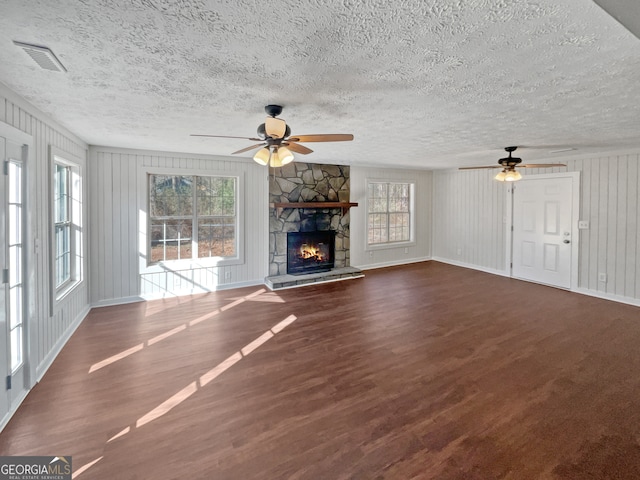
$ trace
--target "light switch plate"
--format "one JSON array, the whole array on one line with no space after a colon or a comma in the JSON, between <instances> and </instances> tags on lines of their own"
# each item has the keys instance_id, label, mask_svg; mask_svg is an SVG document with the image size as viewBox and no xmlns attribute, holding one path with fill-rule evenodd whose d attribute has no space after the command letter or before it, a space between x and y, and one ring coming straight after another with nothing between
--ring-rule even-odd
<instances>
[{"instance_id":1,"label":"light switch plate","mask_svg":"<svg viewBox=\"0 0 640 480\"><path fill-rule=\"evenodd\" d=\"M579 220L578 227L580 229L589 229L589 221L585 220L581 220L580 222Z\"/></svg>"}]
</instances>

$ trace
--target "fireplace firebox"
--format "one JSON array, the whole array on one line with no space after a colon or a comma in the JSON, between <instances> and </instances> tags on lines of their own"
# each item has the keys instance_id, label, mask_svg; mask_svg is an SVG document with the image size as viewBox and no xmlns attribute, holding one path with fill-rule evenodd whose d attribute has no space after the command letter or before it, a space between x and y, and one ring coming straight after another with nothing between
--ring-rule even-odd
<instances>
[{"instance_id":1,"label":"fireplace firebox","mask_svg":"<svg viewBox=\"0 0 640 480\"><path fill-rule=\"evenodd\" d=\"M335 231L314 231L310 232L287 232L287 273L295 275L317 272L330 271L334 266Z\"/></svg>"}]
</instances>

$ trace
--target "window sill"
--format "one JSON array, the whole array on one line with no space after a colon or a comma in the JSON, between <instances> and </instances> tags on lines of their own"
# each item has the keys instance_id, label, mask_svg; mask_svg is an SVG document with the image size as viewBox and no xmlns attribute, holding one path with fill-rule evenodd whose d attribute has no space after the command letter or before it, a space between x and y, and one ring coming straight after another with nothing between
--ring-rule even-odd
<instances>
[{"instance_id":1,"label":"window sill","mask_svg":"<svg viewBox=\"0 0 640 480\"><path fill-rule=\"evenodd\" d=\"M219 258L185 259L163 261L147 265L140 274L160 273L170 271L177 271L192 270L222 267L243 264L242 260L238 257L228 258Z\"/></svg>"},{"instance_id":2,"label":"window sill","mask_svg":"<svg viewBox=\"0 0 640 480\"><path fill-rule=\"evenodd\" d=\"M416 246L416 241L405 241L403 242L397 242L380 244L366 245L365 251L372 251L394 249L412 247Z\"/></svg>"}]
</instances>

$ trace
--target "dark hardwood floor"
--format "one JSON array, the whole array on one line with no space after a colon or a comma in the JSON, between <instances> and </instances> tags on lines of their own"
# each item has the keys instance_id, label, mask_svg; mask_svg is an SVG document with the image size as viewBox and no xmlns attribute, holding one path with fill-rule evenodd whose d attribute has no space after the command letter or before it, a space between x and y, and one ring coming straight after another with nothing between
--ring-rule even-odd
<instances>
[{"instance_id":1,"label":"dark hardwood floor","mask_svg":"<svg viewBox=\"0 0 640 480\"><path fill-rule=\"evenodd\" d=\"M640 308L434 262L367 271L366 278L275 292L257 287L93 310L0 436L0 455L72 455L76 479L475 479L640 479Z\"/></svg>"}]
</instances>

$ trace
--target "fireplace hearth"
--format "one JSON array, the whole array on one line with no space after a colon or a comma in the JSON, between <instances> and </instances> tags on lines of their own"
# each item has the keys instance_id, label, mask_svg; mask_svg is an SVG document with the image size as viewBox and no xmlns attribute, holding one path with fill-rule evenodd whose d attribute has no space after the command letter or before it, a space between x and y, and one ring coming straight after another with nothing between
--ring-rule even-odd
<instances>
[{"instance_id":1,"label":"fireplace hearth","mask_svg":"<svg viewBox=\"0 0 640 480\"><path fill-rule=\"evenodd\" d=\"M287 232L287 273L294 275L330 271L334 266L335 238L335 231L314 231L310 232Z\"/></svg>"}]
</instances>

